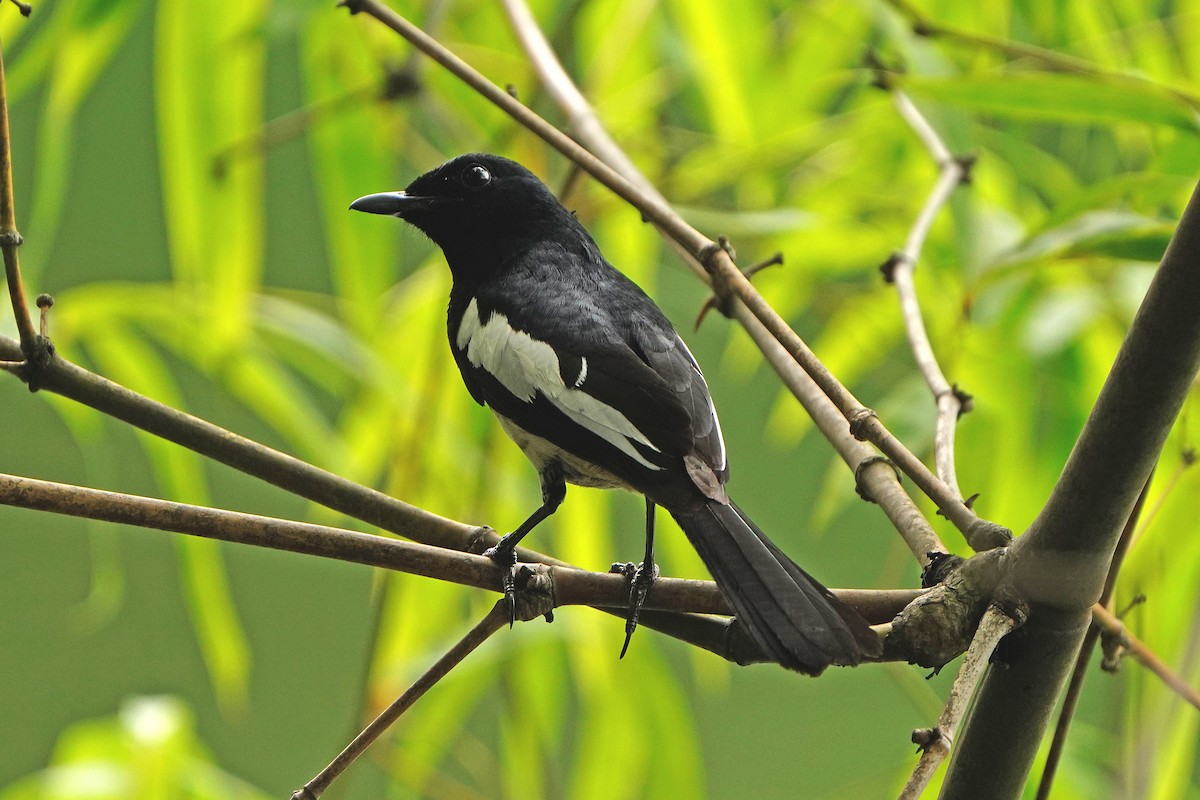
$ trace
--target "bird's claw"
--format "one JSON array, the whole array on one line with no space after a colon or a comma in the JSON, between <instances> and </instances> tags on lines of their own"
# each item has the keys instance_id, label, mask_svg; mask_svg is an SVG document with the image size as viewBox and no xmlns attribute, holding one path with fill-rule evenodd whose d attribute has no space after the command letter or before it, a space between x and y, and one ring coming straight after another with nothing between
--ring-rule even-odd
<instances>
[{"instance_id":1,"label":"bird's claw","mask_svg":"<svg viewBox=\"0 0 1200 800\"><path fill-rule=\"evenodd\" d=\"M652 562L634 565L630 562L618 562L611 566L610 571L630 578L630 597L625 629L625 639L619 657L623 658L627 651L633 634L637 627L641 609L650 590L660 573L657 564Z\"/></svg>"},{"instance_id":2,"label":"bird's claw","mask_svg":"<svg viewBox=\"0 0 1200 800\"><path fill-rule=\"evenodd\" d=\"M502 539L496 546L491 547L484 551L483 555L491 560L501 571L501 582L509 614L510 628L516 623L516 586L517 562L515 550Z\"/></svg>"}]
</instances>

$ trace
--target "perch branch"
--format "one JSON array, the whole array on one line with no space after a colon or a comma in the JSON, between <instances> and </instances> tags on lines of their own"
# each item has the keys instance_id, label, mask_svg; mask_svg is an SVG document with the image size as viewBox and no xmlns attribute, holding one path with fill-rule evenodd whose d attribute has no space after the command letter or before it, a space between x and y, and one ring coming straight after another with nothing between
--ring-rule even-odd
<instances>
[{"instance_id":1,"label":"perch branch","mask_svg":"<svg viewBox=\"0 0 1200 800\"><path fill-rule=\"evenodd\" d=\"M0 474L0 504L155 529L351 562L438 579L492 591L503 591L494 564L483 556L344 529L242 513ZM739 641L734 649L722 643L728 636L727 621L706 619L693 614L728 614L732 613L714 582L661 577L647 597L643 624L743 664L762 658ZM556 605L591 605L624 616L628 605L628 581L622 575L587 571L560 564L544 564L537 573L548 580ZM832 590L838 598L857 609L867 620L878 623L888 621L920 593L912 590Z\"/></svg>"}]
</instances>

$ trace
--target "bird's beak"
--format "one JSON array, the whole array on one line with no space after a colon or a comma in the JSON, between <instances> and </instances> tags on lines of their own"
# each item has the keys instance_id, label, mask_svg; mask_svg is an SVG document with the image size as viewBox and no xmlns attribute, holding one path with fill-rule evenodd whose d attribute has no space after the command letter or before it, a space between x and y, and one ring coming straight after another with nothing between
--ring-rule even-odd
<instances>
[{"instance_id":1,"label":"bird's beak","mask_svg":"<svg viewBox=\"0 0 1200 800\"><path fill-rule=\"evenodd\" d=\"M408 211L427 208L444 201L449 198L413 196L401 191L371 194L361 197L352 202L349 209L368 213L397 216L402 217Z\"/></svg>"}]
</instances>

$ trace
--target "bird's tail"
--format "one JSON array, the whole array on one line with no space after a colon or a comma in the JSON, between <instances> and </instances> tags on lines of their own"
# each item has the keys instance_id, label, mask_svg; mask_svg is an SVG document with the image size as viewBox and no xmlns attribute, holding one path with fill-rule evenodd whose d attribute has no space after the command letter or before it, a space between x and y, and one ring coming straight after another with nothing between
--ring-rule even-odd
<instances>
[{"instance_id":1,"label":"bird's tail","mask_svg":"<svg viewBox=\"0 0 1200 800\"><path fill-rule=\"evenodd\" d=\"M814 675L831 665L854 665L880 650L879 640L862 617L840 601L778 549L736 505L709 500L704 505L672 512L747 631L768 656L787 668Z\"/></svg>"}]
</instances>

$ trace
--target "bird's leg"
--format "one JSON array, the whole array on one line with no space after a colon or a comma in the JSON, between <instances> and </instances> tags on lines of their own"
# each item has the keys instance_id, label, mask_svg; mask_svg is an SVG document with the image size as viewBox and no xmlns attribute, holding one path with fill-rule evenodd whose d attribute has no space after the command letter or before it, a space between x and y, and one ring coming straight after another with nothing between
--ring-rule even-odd
<instances>
[{"instance_id":1,"label":"bird's leg","mask_svg":"<svg viewBox=\"0 0 1200 800\"><path fill-rule=\"evenodd\" d=\"M646 497L646 547L643 562L635 566L631 564L613 564L613 570L631 577L630 590L630 600L626 623L626 634L619 658L623 658L628 648L633 634L637 627L641 608L652 586L659 576L659 571L654 559L654 541L655 503Z\"/></svg>"},{"instance_id":2,"label":"bird's leg","mask_svg":"<svg viewBox=\"0 0 1200 800\"><path fill-rule=\"evenodd\" d=\"M541 522L555 512L565 498L566 486L561 467L555 462L551 462L539 472L543 502L518 528L502 537L496 545L484 551L483 555L493 561L502 571L502 584L509 609L510 627L516 620L516 566L517 562L515 550L518 543Z\"/></svg>"}]
</instances>

